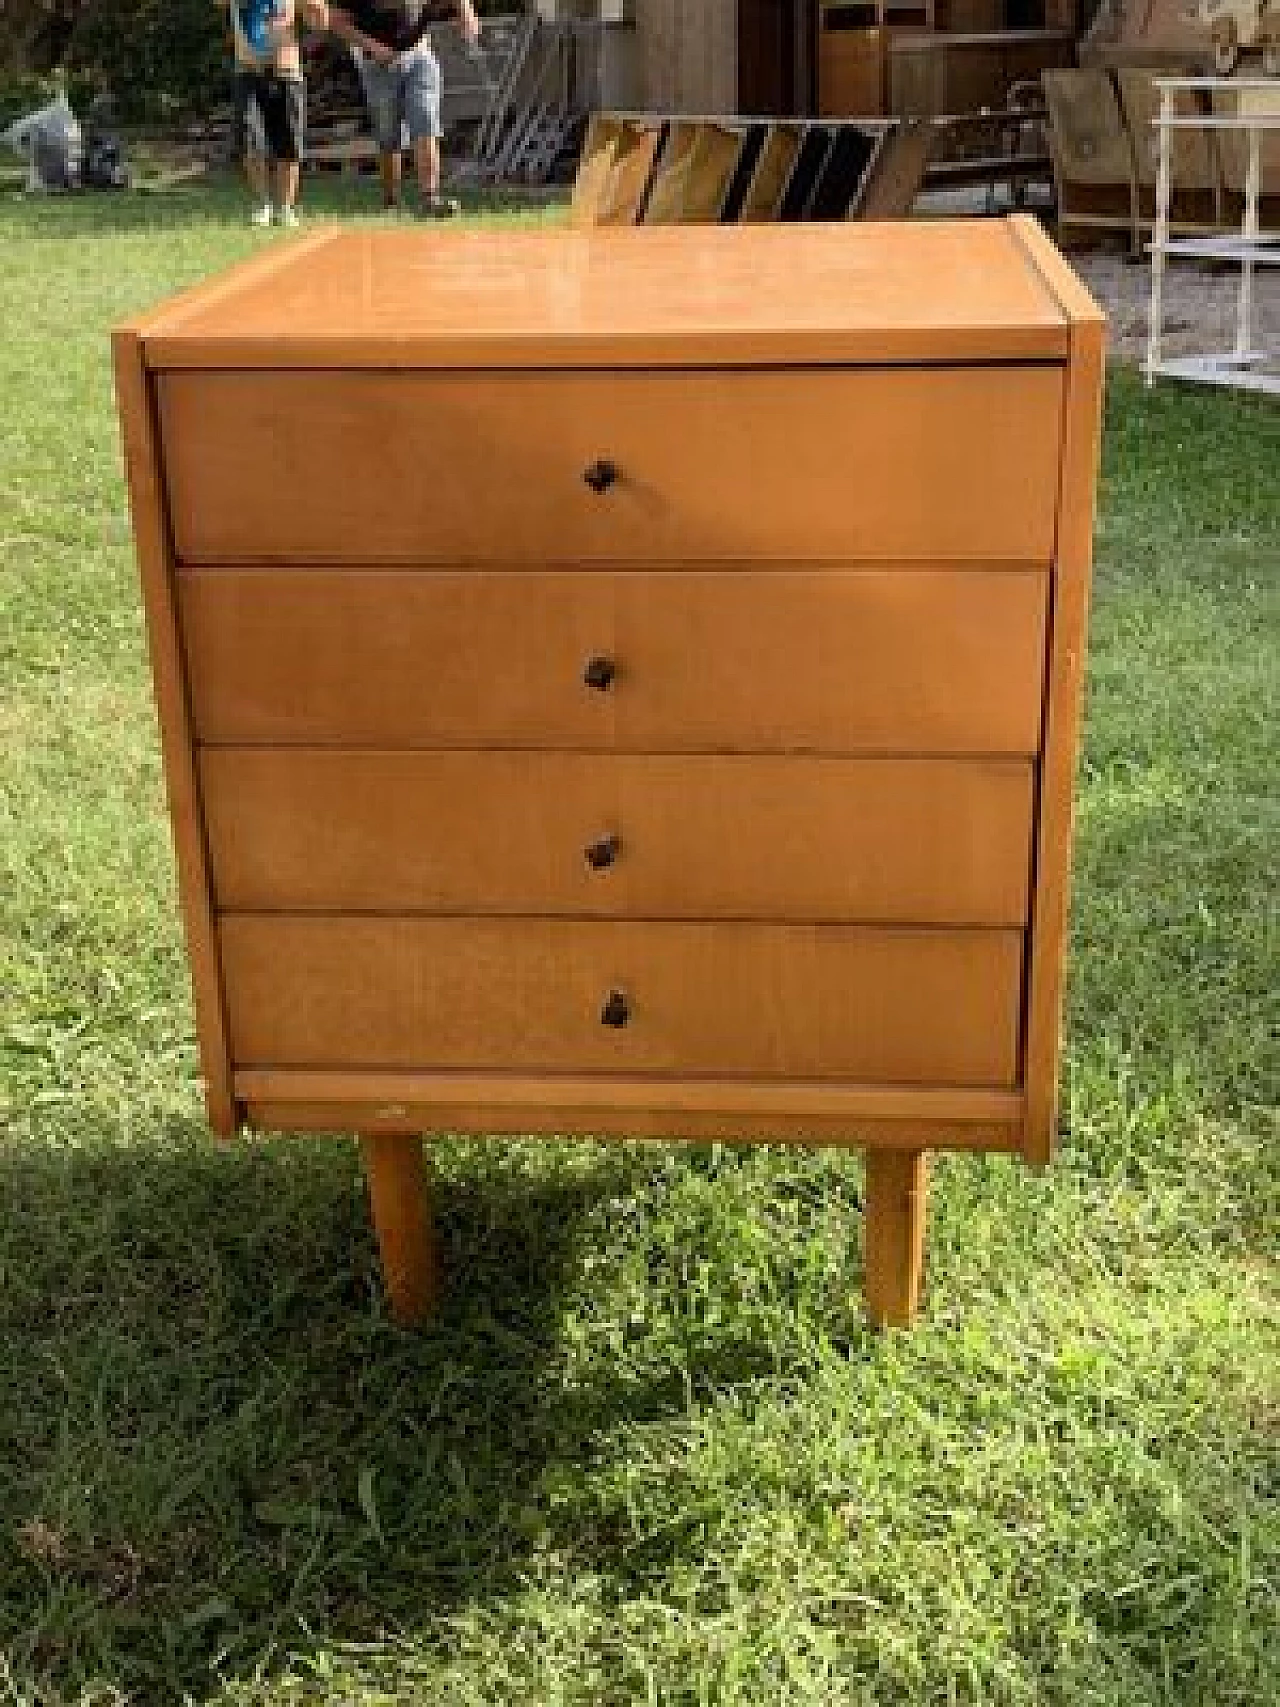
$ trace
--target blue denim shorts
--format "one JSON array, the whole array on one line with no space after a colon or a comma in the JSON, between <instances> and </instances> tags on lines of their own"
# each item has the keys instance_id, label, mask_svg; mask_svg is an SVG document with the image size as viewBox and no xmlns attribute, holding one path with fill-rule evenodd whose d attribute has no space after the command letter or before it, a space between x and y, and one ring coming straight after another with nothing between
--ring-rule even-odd
<instances>
[{"instance_id":1,"label":"blue denim shorts","mask_svg":"<svg viewBox=\"0 0 1280 1707\"><path fill-rule=\"evenodd\" d=\"M391 67L380 66L362 53L358 63L375 138L380 151L393 152L423 137L439 138L441 134L441 101L442 83L439 63L430 47L422 46L404 55Z\"/></svg>"}]
</instances>

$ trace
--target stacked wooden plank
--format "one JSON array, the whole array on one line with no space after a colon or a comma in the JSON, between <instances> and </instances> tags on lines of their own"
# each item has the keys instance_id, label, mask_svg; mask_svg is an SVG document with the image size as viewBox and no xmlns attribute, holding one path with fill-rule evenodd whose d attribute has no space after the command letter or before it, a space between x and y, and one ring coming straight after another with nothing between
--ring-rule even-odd
<instances>
[{"instance_id":1,"label":"stacked wooden plank","mask_svg":"<svg viewBox=\"0 0 1280 1707\"><path fill-rule=\"evenodd\" d=\"M1056 193L1059 242L1068 242L1084 231L1125 234L1135 256L1154 222L1157 169L1153 123L1158 104L1155 82L1161 71L1128 65L1111 72L1097 66L1046 72L1043 77ZM1237 225L1244 184L1244 161L1239 137L1188 127L1174 132L1171 156L1170 230L1177 235L1195 235ZM1264 194L1260 208L1265 229L1280 227L1280 194ZM1188 118L1202 110L1196 90L1178 91L1174 107ZM1267 138L1274 167L1266 185L1280 184L1280 137Z\"/></svg>"},{"instance_id":2,"label":"stacked wooden plank","mask_svg":"<svg viewBox=\"0 0 1280 1707\"><path fill-rule=\"evenodd\" d=\"M932 131L926 125L884 120L841 122L715 116L700 118L653 113L597 113L590 121L574 188L572 211L578 225L749 223L905 217L924 173Z\"/></svg>"}]
</instances>

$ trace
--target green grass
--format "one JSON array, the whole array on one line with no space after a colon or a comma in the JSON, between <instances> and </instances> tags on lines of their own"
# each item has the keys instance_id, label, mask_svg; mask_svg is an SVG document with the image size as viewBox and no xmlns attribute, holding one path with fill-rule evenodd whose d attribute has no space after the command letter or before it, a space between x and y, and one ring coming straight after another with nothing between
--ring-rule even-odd
<instances>
[{"instance_id":1,"label":"green grass","mask_svg":"<svg viewBox=\"0 0 1280 1707\"><path fill-rule=\"evenodd\" d=\"M387 1323L352 1146L340 1141L214 1145L205 1132L110 386L106 331L117 318L257 247L237 195L218 189L39 206L0 198L0 426L3 1190L0 1194L0 1703L41 1703L861 1703L1259 1707L1278 1698L1280 1570L1280 1180L1276 1120L1280 412L1261 404L1111 378L1080 823L1061 1158L1045 1175L1000 1159L946 1158L935 1168L927 1310L915 1334L874 1338L861 1316L858 1155L698 1147L453 1143L438 1147L439 1205L450 1292L434 1331L409 1337ZM333 189L321 200L355 213L359 192Z\"/></svg>"}]
</instances>

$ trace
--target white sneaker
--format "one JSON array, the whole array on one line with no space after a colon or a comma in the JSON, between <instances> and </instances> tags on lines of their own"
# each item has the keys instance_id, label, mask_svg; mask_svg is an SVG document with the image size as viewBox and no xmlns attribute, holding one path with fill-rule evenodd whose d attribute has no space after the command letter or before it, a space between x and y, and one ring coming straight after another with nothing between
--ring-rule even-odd
<instances>
[{"instance_id":1,"label":"white sneaker","mask_svg":"<svg viewBox=\"0 0 1280 1707\"><path fill-rule=\"evenodd\" d=\"M272 222L272 206L268 203L264 203L254 209L250 217L251 225L261 228L270 226Z\"/></svg>"},{"instance_id":2,"label":"white sneaker","mask_svg":"<svg viewBox=\"0 0 1280 1707\"><path fill-rule=\"evenodd\" d=\"M277 221L280 226L289 229L294 229L300 226L300 218L296 208L289 206L279 208L277 215Z\"/></svg>"}]
</instances>

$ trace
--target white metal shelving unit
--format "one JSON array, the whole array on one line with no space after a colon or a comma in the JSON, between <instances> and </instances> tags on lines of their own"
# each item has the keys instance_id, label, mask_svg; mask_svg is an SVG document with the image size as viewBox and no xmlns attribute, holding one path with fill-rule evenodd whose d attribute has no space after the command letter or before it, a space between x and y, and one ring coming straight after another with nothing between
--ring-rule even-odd
<instances>
[{"instance_id":1,"label":"white metal shelving unit","mask_svg":"<svg viewBox=\"0 0 1280 1707\"><path fill-rule=\"evenodd\" d=\"M1262 188L1261 149L1263 132L1280 131L1280 78L1171 77L1157 80L1162 102L1156 119L1159 141L1154 232L1151 244L1151 292L1146 373L1148 386L1160 375L1280 395L1280 350L1255 349L1252 325L1255 269L1280 264L1280 236L1260 232L1259 209ZM1247 156L1242 227L1239 233L1220 236L1170 237L1172 136L1177 129L1232 131L1246 136ZM1161 353L1165 260L1178 257L1238 262L1240 269L1235 347L1229 352L1168 358ZM1237 111L1175 112L1175 98L1180 91L1234 94Z\"/></svg>"}]
</instances>

